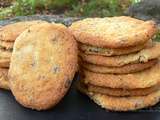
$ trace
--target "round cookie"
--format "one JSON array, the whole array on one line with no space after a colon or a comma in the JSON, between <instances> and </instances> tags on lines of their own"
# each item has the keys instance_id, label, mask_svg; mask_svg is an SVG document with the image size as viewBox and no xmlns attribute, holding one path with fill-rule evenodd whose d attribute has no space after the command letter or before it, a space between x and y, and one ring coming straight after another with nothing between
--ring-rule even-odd
<instances>
[{"instance_id":1,"label":"round cookie","mask_svg":"<svg viewBox=\"0 0 160 120\"><path fill-rule=\"evenodd\" d=\"M112 48L105 48L99 47L88 45L87 45L80 43L78 44L79 48L79 50L85 53L85 54L98 55L107 56L122 55L131 53L139 51L144 48L150 46L152 46L152 40L148 41L148 42L144 44L131 47L121 48L114 49Z\"/></svg>"},{"instance_id":2,"label":"round cookie","mask_svg":"<svg viewBox=\"0 0 160 120\"><path fill-rule=\"evenodd\" d=\"M10 59L0 58L0 67L3 68L9 68L10 63Z\"/></svg>"},{"instance_id":3,"label":"round cookie","mask_svg":"<svg viewBox=\"0 0 160 120\"><path fill-rule=\"evenodd\" d=\"M145 63L137 63L129 64L119 67L111 67L96 65L84 62L81 62L81 66L86 69L92 72L101 73L105 73L124 74L132 73L141 71L151 67L156 64L158 60L156 59L152 59L154 60L151 60Z\"/></svg>"},{"instance_id":4,"label":"round cookie","mask_svg":"<svg viewBox=\"0 0 160 120\"><path fill-rule=\"evenodd\" d=\"M113 56L108 57L106 56L92 55L88 55L81 52L79 54L83 61L87 61L86 62L98 65L107 66L118 67L126 65L131 63L135 63L146 62L152 59L155 59L159 57L160 55L160 43L158 42L154 42L153 45L153 47L146 48L136 53L128 54L129 55Z\"/></svg>"},{"instance_id":5,"label":"round cookie","mask_svg":"<svg viewBox=\"0 0 160 120\"><path fill-rule=\"evenodd\" d=\"M5 58L10 59L11 55L12 55L12 51L10 50L5 50L1 48L0 49L0 58Z\"/></svg>"},{"instance_id":6,"label":"round cookie","mask_svg":"<svg viewBox=\"0 0 160 120\"><path fill-rule=\"evenodd\" d=\"M0 40L0 48L3 48L8 50L12 50L13 48L14 42L12 42L4 41Z\"/></svg>"},{"instance_id":7,"label":"round cookie","mask_svg":"<svg viewBox=\"0 0 160 120\"><path fill-rule=\"evenodd\" d=\"M132 90L128 89L112 88L106 87L102 87L91 85L87 85L87 90L90 92L104 94L112 96L120 96L118 97L125 96L142 96L147 95L158 90L160 90L160 84L158 84L156 85L148 88L136 89L130 89Z\"/></svg>"},{"instance_id":8,"label":"round cookie","mask_svg":"<svg viewBox=\"0 0 160 120\"><path fill-rule=\"evenodd\" d=\"M4 69L0 68L0 88L2 88L8 90L10 89L9 85L8 74L8 69L2 68Z\"/></svg>"},{"instance_id":9,"label":"round cookie","mask_svg":"<svg viewBox=\"0 0 160 120\"><path fill-rule=\"evenodd\" d=\"M83 93L88 95L95 103L99 105L103 108L114 111L131 111L144 108L151 106L152 106L158 103L160 99L160 90L153 92L152 93L145 96L138 96L122 97L117 97L101 94L89 92L87 90L84 86L79 86L78 89Z\"/></svg>"},{"instance_id":10,"label":"round cookie","mask_svg":"<svg viewBox=\"0 0 160 120\"><path fill-rule=\"evenodd\" d=\"M25 107L34 109L39 110L43 110L48 109L56 105L62 98L68 90L72 82L75 73L77 69L77 65L78 57L77 58L78 51L76 42L73 37L65 26L57 24L45 23L33 26L23 32L15 41L14 48L11 59L11 63L9 71L9 79L12 92L18 102Z\"/></svg>"},{"instance_id":11,"label":"round cookie","mask_svg":"<svg viewBox=\"0 0 160 120\"><path fill-rule=\"evenodd\" d=\"M0 41L7 41L14 42L17 37L26 29L33 25L34 25L46 22L44 21L38 20L34 20L36 21L27 21L19 22L3 26L4 27L0 27Z\"/></svg>"},{"instance_id":12,"label":"round cookie","mask_svg":"<svg viewBox=\"0 0 160 120\"><path fill-rule=\"evenodd\" d=\"M157 31L157 26L156 28L155 22L151 21L144 21L129 17L125 16L120 16L119 17L115 17L95 18L89 18L78 21L73 23L69 28L71 32L72 32L76 39L78 41L82 43L94 46L108 48L121 48L143 44L153 37Z\"/></svg>"},{"instance_id":13,"label":"round cookie","mask_svg":"<svg viewBox=\"0 0 160 120\"><path fill-rule=\"evenodd\" d=\"M155 85L160 82L160 62L157 63L157 64L150 68L143 71L129 74L122 74L118 75L110 74L103 74L91 72L83 69L81 72L82 78L85 82L85 84L90 84L92 85L104 87L117 88L133 89L142 88L151 87Z\"/></svg>"}]
</instances>

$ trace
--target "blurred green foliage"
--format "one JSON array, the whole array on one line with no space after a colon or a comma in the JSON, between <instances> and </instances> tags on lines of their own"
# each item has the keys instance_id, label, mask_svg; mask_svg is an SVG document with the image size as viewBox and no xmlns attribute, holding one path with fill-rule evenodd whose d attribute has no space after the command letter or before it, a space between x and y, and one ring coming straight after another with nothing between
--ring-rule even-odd
<instances>
[{"instance_id":1,"label":"blurred green foliage","mask_svg":"<svg viewBox=\"0 0 160 120\"><path fill-rule=\"evenodd\" d=\"M155 39L153 40L160 42L160 29L159 32L157 34Z\"/></svg>"},{"instance_id":2,"label":"blurred green foliage","mask_svg":"<svg viewBox=\"0 0 160 120\"><path fill-rule=\"evenodd\" d=\"M93 17L97 16L101 17L106 16L112 16L119 15L123 14L123 11L131 4L135 3L140 0L12 0L11 6L4 8L0 8L0 19L3 19L8 17L24 15L30 15L38 13L60 14L63 13L67 16L86 16Z\"/></svg>"},{"instance_id":3,"label":"blurred green foliage","mask_svg":"<svg viewBox=\"0 0 160 120\"><path fill-rule=\"evenodd\" d=\"M122 7L120 7L120 2L117 0L91 0L88 2L83 2L72 6L72 11L69 11L65 14L72 16L87 16L91 17L92 15L92 17L99 16L101 17L106 16L110 16L121 15L123 11L122 12Z\"/></svg>"}]
</instances>

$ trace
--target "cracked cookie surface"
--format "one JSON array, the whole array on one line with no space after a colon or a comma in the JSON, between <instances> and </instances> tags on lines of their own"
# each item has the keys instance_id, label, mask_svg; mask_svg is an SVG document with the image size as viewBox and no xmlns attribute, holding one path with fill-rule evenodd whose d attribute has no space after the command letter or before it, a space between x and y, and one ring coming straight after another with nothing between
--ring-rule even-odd
<instances>
[{"instance_id":1,"label":"cracked cookie surface","mask_svg":"<svg viewBox=\"0 0 160 120\"><path fill-rule=\"evenodd\" d=\"M114 48L123 48L131 46L135 46L138 45L143 44L153 37L157 31L157 28L154 22L152 21L144 21L129 17L125 16L121 16L119 17L115 17L95 18L89 18L85 19L72 23L72 24L69 28L73 35L75 36L76 40L82 43L99 47Z\"/></svg>"}]
</instances>

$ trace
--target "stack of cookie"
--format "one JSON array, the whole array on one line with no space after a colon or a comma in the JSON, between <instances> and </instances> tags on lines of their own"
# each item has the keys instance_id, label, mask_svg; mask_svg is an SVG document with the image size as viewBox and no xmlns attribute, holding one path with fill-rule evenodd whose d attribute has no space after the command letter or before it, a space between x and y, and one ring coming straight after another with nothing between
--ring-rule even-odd
<instances>
[{"instance_id":1,"label":"stack of cookie","mask_svg":"<svg viewBox=\"0 0 160 120\"><path fill-rule=\"evenodd\" d=\"M39 21L31 21L19 22L11 24L1 27L0 28L0 88L9 89L9 85L7 76L10 63L10 60L13 48L14 42L19 35L26 29L33 25L38 24L42 22L43 22L45 21L41 21L37 20Z\"/></svg>"},{"instance_id":2,"label":"stack of cookie","mask_svg":"<svg viewBox=\"0 0 160 120\"><path fill-rule=\"evenodd\" d=\"M151 41L155 35L157 31L156 24L152 21L145 21L139 20L129 17L123 16L118 17L104 18L90 18L79 21L73 23L69 29L72 32L79 44L79 48L80 68L81 80L77 82L79 90L88 95L96 103L104 108L111 110L118 111L123 111L134 110L154 105L160 100L160 63L158 59L160 55L160 43Z\"/></svg>"}]
</instances>

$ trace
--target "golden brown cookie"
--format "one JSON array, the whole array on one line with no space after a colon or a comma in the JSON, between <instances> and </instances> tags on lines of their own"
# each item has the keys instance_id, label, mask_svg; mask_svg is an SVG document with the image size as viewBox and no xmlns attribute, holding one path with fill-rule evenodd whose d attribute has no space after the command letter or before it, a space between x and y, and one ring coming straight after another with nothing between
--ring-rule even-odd
<instances>
[{"instance_id":1,"label":"golden brown cookie","mask_svg":"<svg viewBox=\"0 0 160 120\"><path fill-rule=\"evenodd\" d=\"M2 41L0 39L0 48L3 48L9 50L11 49L12 51L14 43L15 42Z\"/></svg>"},{"instance_id":2,"label":"golden brown cookie","mask_svg":"<svg viewBox=\"0 0 160 120\"><path fill-rule=\"evenodd\" d=\"M112 96L142 96L147 95L158 90L160 90L160 84L158 84L156 85L148 88L136 89L130 89L132 90L128 89L116 88L102 87L91 85L87 85L87 90L90 92L104 94Z\"/></svg>"},{"instance_id":3,"label":"golden brown cookie","mask_svg":"<svg viewBox=\"0 0 160 120\"><path fill-rule=\"evenodd\" d=\"M9 68L10 63L10 59L5 58L7 59L4 58L0 58L0 67L3 68Z\"/></svg>"},{"instance_id":4,"label":"golden brown cookie","mask_svg":"<svg viewBox=\"0 0 160 120\"><path fill-rule=\"evenodd\" d=\"M81 66L86 69L92 72L101 73L105 73L124 74L132 73L141 71L151 67L156 64L158 60L156 59L152 59L154 60L151 60L145 63L137 63L129 64L119 67L110 67L97 65L84 62L81 62Z\"/></svg>"},{"instance_id":5,"label":"golden brown cookie","mask_svg":"<svg viewBox=\"0 0 160 120\"><path fill-rule=\"evenodd\" d=\"M90 84L92 85L104 87L117 88L135 89L138 88L144 88L153 86L160 82L160 62L157 63L157 64L150 68L143 71L129 74L122 74L118 75L110 74L103 74L91 72L87 70L82 69L84 70L80 73L84 76L81 76L83 80L84 80L86 84Z\"/></svg>"},{"instance_id":6,"label":"golden brown cookie","mask_svg":"<svg viewBox=\"0 0 160 120\"><path fill-rule=\"evenodd\" d=\"M157 28L154 22L152 21L144 21L129 17L125 16L121 16L119 17L115 17L95 18L89 18L78 21L73 23L69 28L70 30L73 34L75 36L76 40L82 43L99 47L116 48L121 48L125 47L134 46L138 45L143 44L153 37L157 31Z\"/></svg>"},{"instance_id":7,"label":"golden brown cookie","mask_svg":"<svg viewBox=\"0 0 160 120\"><path fill-rule=\"evenodd\" d=\"M154 92L152 92L152 93L145 96L138 96L122 97L117 97L101 94L89 92L87 90L84 86L79 86L78 89L83 93L88 95L94 102L102 107L102 108L114 111L129 111L145 108L151 106L152 106L158 103L160 99L160 90L158 90Z\"/></svg>"},{"instance_id":8,"label":"golden brown cookie","mask_svg":"<svg viewBox=\"0 0 160 120\"><path fill-rule=\"evenodd\" d=\"M139 51L144 48L147 47L152 46L152 40L149 40L148 42L144 44L131 47L121 48L113 49L115 48L105 48L93 46L89 45L83 44L79 42L78 47L79 45L79 50L85 53L85 54L98 55L108 56L121 55L127 54Z\"/></svg>"},{"instance_id":9,"label":"golden brown cookie","mask_svg":"<svg viewBox=\"0 0 160 120\"><path fill-rule=\"evenodd\" d=\"M122 97L116 97L102 94L89 92L84 88L86 87L81 86L77 88L83 93L87 94L94 102L102 107L102 108L114 111L128 111L140 109L155 105L156 104L159 102L160 98L160 90L153 92L152 93L145 96L138 96Z\"/></svg>"},{"instance_id":10,"label":"golden brown cookie","mask_svg":"<svg viewBox=\"0 0 160 120\"><path fill-rule=\"evenodd\" d=\"M0 58L3 58L10 59L10 58L12 54L12 50L7 50L0 48Z\"/></svg>"},{"instance_id":11,"label":"golden brown cookie","mask_svg":"<svg viewBox=\"0 0 160 120\"><path fill-rule=\"evenodd\" d=\"M62 98L68 90L72 82L75 73L77 69L77 62L78 56L77 58L78 51L76 42L73 37L65 26L61 25L47 23L43 23L38 25L35 25L26 30L16 39L13 50L9 72L9 79L11 87L11 90L17 101L25 107L34 109L39 110L43 110L48 109L56 105Z\"/></svg>"},{"instance_id":12,"label":"golden brown cookie","mask_svg":"<svg viewBox=\"0 0 160 120\"><path fill-rule=\"evenodd\" d=\"M26 29L33 25L34 25L45 22L46 21L37 20L35 21L27 21L19 22L7 25L4 26L0 28L0 40L3 41L13 41L11 42L15 41L16 38Z\"/></svg>"},{"instance_id":13,"label":"golden brown cookie","mask_svg":"<svg viewBox=\"0 0 160 120\"><path fill-rule=\"evenodd\" d=\"M8 69L2 68L4 69L0 68L0 88L2 88L8 90L10 89L9 85L8 74Z\"/></svg>"},{"instance_id":14,"label":"golden brown cookie","mask_svg":"<svg viewBox=\"0 0 160 120\"><path fill-rule=\"evenodd\" d=\"M100 65L107 66L118 67L132 63L146 62L150 60L158 58L160 55L160 43L158 42L154 42L153 45L153 47L150 47L142 50L136 53L128 54L129 55L113 56L109 57L105 56L95 55L88 55L81 52L79 54L83 60L84 61L88 62L89 63Z\"/></svg>"}]
</instances>

